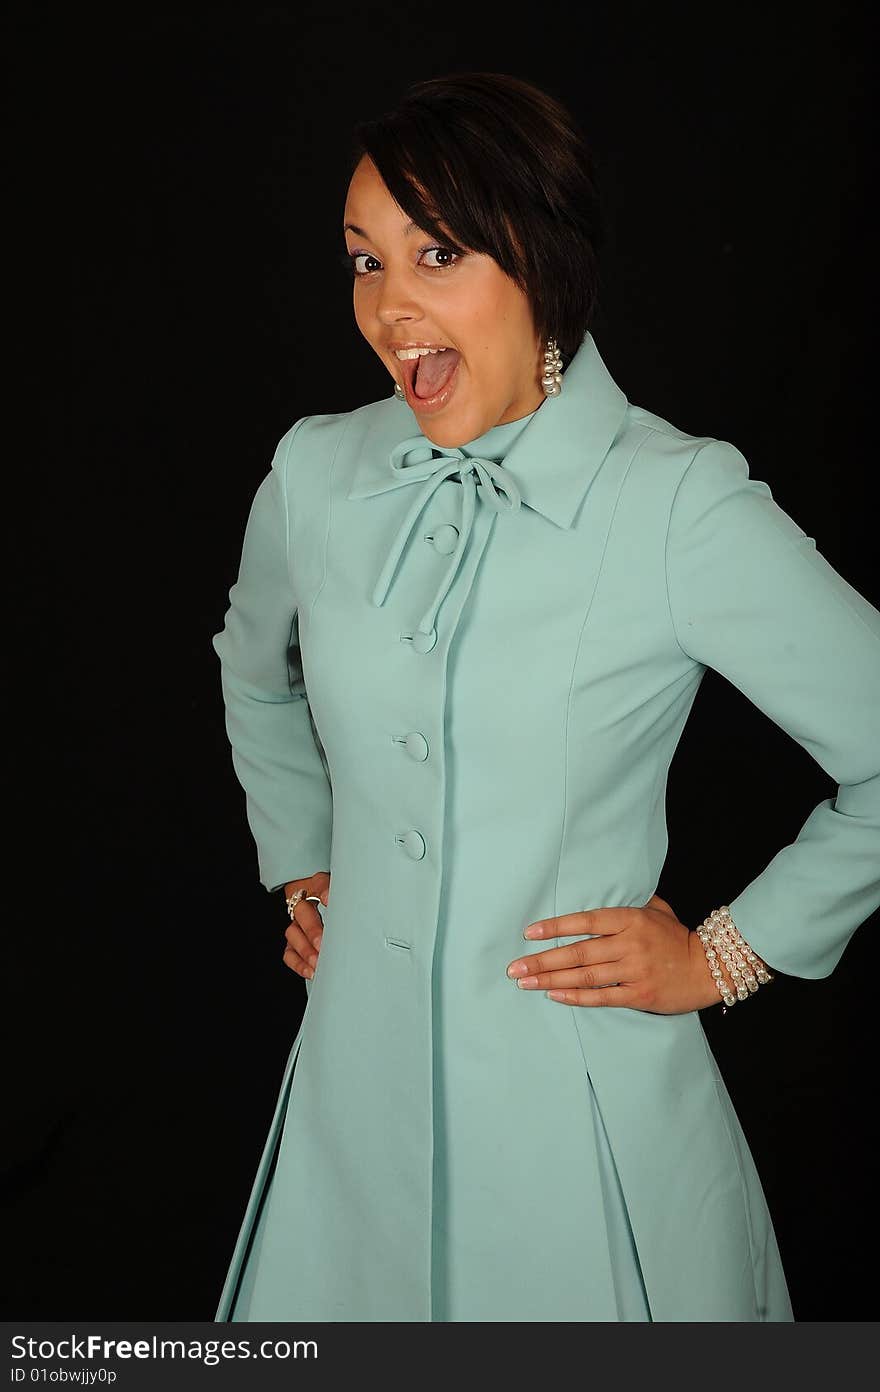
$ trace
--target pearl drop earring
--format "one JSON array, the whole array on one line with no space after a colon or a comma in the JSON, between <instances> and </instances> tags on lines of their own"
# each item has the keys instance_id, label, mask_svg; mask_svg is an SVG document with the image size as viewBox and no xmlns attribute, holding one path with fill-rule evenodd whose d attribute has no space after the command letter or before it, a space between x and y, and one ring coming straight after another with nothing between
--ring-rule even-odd
<instances>
[{"instance_id":1,"label":"pearl drop earring","mask_svg":"<svg viewBox=\"0 0 880 1392\"><path fill-rule=\"evenodd\" d=\"M560 351L554 338L549 338L544 354L544 374L542 378L542 386L546 396L557 396L561 393L562 385L562 365Z\"/></svg>"}]
</instances>

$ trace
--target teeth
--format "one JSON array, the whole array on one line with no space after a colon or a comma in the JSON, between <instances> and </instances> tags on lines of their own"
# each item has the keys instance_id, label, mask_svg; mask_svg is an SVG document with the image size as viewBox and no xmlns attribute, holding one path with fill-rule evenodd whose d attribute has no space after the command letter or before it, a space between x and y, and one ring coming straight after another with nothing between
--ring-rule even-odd
<instances>
[{"instance_id":1,"label":"teeth","mask_svg":"<svg viewBox=\"0 0 880 1392\"><path fill-rule=\"evenodd\" d=\"M399 360L403 361L408 360L412 360L430 353L434 354L440 351L446 351L446 347L426 347L422 348L401 349L395 350L395 354Z\"/></svg>"}]
</instances>

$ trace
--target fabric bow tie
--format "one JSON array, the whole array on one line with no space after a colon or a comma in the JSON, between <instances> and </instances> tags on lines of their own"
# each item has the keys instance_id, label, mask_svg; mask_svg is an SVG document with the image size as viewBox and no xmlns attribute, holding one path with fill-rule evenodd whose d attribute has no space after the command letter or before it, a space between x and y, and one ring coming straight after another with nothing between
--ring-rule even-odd
<instances>
[{"instance_id":1,"label":"fabric bow tie","mask_svg":"<svg viewBox=\"0 0 880 1392\"><path fill-rule=\"evenodd\" d=\"M468 456L456 447L446 448L435 445L420 434L401 441L390 453L391 471L403 482L422 483L399 527L372 594L373 605L382 606L399 561L419 516L436 490L446 480L457 474L462 484L458 543L431 603L417 625L417 631L429 634L433 631L437 612L455 578L471 534L478 497L496 512L513 511L521 507L521 494L513 477L503 466L488 459Z\"/></svg>"}]
</instances>

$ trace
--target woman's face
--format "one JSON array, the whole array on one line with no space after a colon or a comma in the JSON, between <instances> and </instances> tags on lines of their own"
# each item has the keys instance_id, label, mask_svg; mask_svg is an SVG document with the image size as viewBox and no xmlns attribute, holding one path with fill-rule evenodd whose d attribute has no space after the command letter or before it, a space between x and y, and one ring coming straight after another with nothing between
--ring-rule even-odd
<instances>
[{"instance_id":1,"label":"woman's face","mask_svg":"<svg viewBox=\"0 0 880 1392\"><path fill-rule=\"evenodd\" d=\"M537 408L545 400L541 384L544 345L539 342L527 297L488 255L469 252L458 257L412 224L391 195L372 161L365 156L354 171L348 190L344 214L346 244L354 266L354 312L359 329L405 392L422 433L435 443L449 448L472 441L496 424L516 420ZM415 345L431 347L439 351L401 360L395 350Z\"/></svg>"}]
</instances>

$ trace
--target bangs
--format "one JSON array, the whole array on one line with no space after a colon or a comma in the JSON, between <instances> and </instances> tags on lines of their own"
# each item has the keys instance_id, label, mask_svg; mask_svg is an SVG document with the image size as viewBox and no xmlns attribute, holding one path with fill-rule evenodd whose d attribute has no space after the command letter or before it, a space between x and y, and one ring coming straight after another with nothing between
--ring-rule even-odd
<instances>
[{"instance_id":1,"label":"bangs","mask_svg":"<svg viewBox=\"0 0 880 1392\"><path fill-rule=\"evenodd\" d=\"M505 206L516 199L514 190L486 177L485 164L475 158L477 151L468 144L459 142L455 128L410 110L360 124L355 133L358 144L355 163L364 153L372 160L394 200L416 225L458 254L468 251L491 256L507 274L526 290L526 268L510 232L510 216Z\"/></svg>"}]
</instances>

